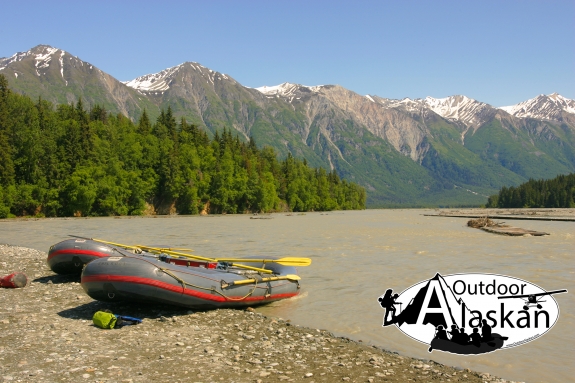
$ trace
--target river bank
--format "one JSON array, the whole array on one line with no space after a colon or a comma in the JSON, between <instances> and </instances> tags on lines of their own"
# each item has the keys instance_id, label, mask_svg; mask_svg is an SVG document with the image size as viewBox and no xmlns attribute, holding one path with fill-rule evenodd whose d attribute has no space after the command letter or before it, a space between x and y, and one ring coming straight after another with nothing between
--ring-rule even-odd
<instances>
[{"instance_id":1,"label":"river bank","mask_svg":"<svg viewBox=\"0 0 575 383\"><path fill-rule=\"evenodd\" d=\"M434 209L434 214L438 216L447 217L494 217L511 219L530 220L545 220L570 221L575 220L575 208L467 208L463 209Z\"/></svg>"},{"instance_id":2,"label":"river bank","mask_svg":"<svg viewBox=\"0 0 575 383\"><path fill-rule=\"evenodd\" d=\"M28 287L19 289L0 289L0 381L7 382L142 382L146 381L163 382L278 382L282 381L329 382L339 381L362 382L398 382L415 381L438 382L508 382L488 374L447 366L427 360L414 359L341 337L336 337L327 330L302 327L284 319L265 316L256 310L216 310L199 312L175 307L139 304L107 304L94 301L84 293L79 283L79 277L56 276L46 265L46 252L8 245L0 245L0 276L19 270L29 275ZM118 314L143 318L143 324L112 330L103 330L93 326L91 319L94 312L106 308Z\"/></svg>"}]
</instances>

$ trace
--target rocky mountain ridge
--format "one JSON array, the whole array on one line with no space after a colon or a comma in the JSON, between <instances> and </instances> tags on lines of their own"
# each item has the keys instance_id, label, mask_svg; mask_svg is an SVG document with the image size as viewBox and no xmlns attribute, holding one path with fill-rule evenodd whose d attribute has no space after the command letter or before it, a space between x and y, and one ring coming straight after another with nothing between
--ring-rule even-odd
<instances>
[{"instance_id":1,"label":"rocky mountain ridge","mask_svg":"<svg viewBox=\"0 0 575 383\"><path fill-rule=\"evenodd\" d=\"M39 45L25 52L19 52L7 58L0 58L0 74L5 74L12 88L35 99L41 97L54 103L75 103L81 96L88 105L100 104L110 110L132 116L141 114L144 108L153 108L152 104L145 98L110 75L102 71L95 66L78 58L63 50L46 45Z\"/></svg>"},{"instance_id":2,"label":"rocky mountain ridge","mask_svg":"<svg viewBox=\"0 0 575 383\"><path fill-rule=\"evenodd\" d=\"M274 146L279 156L293 155L306 158L311 165L337 170L340 175L367 187L370 206L411 204L420 205L445 205L456 201L463 204L478 204L501 186L518 184L530 178L548 178L575 170L575 101L556 94L537 97L514 106L498 108L462 95L440 98L394 100L372 95L363 96L337 85L307 86L289 83L255 88L245 87L230 76L205 67L195 62L186 62L153 74L144 75L130 81L120 82L97 68L60 49L47 46L39 46L0 60L0 73L6 76L12 89L33 98L41 97L58 104L75 102L81 97L87 106L99 104L110 111L125 114L136 120L145 108L153 119L161 108L171 107L174 114L213 132L232 127L244 139L255 137L257 144Z\"/></svg>"},{"instance_id":3,"label":"rocky mountain ridge","mask_svg":"<svg viewBox=\"0 0 575 383\"><path fill-rule=\"evenodd\" d=\"M523 118L527 118L547 120L561 122L565 119L566 115L575 115L575 100L566 98L556 93L549 95L544 95L542 94L536 97L511 106L501 107L499 109L503 110L516 117Z\"/></svg>"}]
</instances>

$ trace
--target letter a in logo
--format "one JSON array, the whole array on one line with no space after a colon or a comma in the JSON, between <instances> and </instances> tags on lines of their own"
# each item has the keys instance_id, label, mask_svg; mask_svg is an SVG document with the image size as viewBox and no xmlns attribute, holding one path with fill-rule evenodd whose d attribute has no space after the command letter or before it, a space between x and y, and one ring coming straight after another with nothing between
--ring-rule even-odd
<instances>
[{"instance_id":1,"label":"letter a in logo","mask_svg":"<svg viewBox=\"0 0 575 383\"><path fill-rule=\"evenodd\" d=\"M430 319L426 320L427 314L442 314L446 325L449 326L453 323L451 319L451 315L448 304L443 293L439 280L431 280L428 287L416 324L419 325L430 323Z\"/></svg>"}]
</instances>

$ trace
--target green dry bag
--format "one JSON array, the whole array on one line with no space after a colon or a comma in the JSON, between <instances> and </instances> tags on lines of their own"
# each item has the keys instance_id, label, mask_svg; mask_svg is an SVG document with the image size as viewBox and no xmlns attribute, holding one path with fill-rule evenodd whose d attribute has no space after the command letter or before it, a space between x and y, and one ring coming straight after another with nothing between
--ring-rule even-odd
<instances>
[{"instance_id":1,"label":"green dry bag","mask_svg":"<svg viewBox=\"0 0 575 383\"><path fill-rule=\"evenodd\" d=\"M111 313L101 311L97 311L94 315L93 318L93 322L95 326L105 329L113 329L115 326L117 319L115 315Z\"/></svg>"}]
</instances>

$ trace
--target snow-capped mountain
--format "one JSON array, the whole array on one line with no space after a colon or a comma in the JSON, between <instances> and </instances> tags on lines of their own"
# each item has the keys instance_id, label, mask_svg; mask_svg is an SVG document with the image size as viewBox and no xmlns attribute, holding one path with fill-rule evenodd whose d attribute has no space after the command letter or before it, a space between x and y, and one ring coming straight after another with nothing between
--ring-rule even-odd
<instances>
[{"instance_id":1,"label":"snow-capped mountain","mask_svg":"<svg viewBox=\"0 0 575 383\"><path fill-rule=\"evenodd\" d=\"M496 113L496 109L490 105L461 95L457 95L449 97L438 99L430 97L426 97L423 101L425 105L439 115L447 119L458 121L470 126L477 127L485 122L492 117Z\"/></svg>"},{"instance_id":2,"label":"snow-capped mountain","mask_svg":"<svg viewBox=\"0 0 575 383\"><path fill-rule=\"evenodd\" d=\"M124 84L130 87L139 91L150 92L163 92L169 89L169 81L172 79L170 78L183 64L178 65L154 74L150 74L142 76L130 81L123 81Z\"/></svg>"},{"instance_id":3,"label":"snow-capped mountain","mask_svg":"<svg viewBox=\"0 0 575 383\"><path fill-rule=\"evenodd\" d=\"M195 71L200 75L204 77L206 82L214 85L214 81L223 80L228 80L235 81L226 75L207 68L196 62L186 62L164 70L157 73L148 74L129 81L122 82L129 87L142 92L156 94L161 94L170 89L177 79L184 83L185 79L181 74L186 72L186 70L191 70Z\"/></svg>"},{"instance_id":4,"label":"snow-capped mountain","mask_svg":"<svg viewBox=\"0 0 575 383\"><path fill-rule=\"evenodd\" d=\"M54 53L61 53L62 57L65 53L65 51L55 48L48 46L40 45L25 52L18 52L10 57L0 59L0 70L4 69L9 65L13 63L22 61L28 57L32 57L36 61L35 66L37 69L38 67L43 68L48 67Z\"/></svg>"},{"instance_id":5,"label":"snow-capped mountain","mask_svg":"<svg viewBox=\"0 0 575 383\"><path fill-rule=\"evenodd\" d=\"M413 113L419 113L424 109L428 109L449 120L462 123L466 126L474 127L478 127L497 113L497 109L490 105L467 97L462 95L457 95L444 98L439 98L427 97L424 99L413 99L407 98L400 100L382 98L378 96L365 95L365 100L371 102L381 105L384 108L391 108L398 109ZM289 102L300 100L303 95L312 93L321 94L323 88L329 86L308 86L286 82L275 86L266 86L255 88L269 98L276 97L281 97L285 99Z\"/></svg>"},{"instance_id":6,"label":"snow-capped mountain","mask_svg":"<svg viewBox=\"0 0 575 383\"><path fill-rule=\"evenodd\" d=\"M555 93L548 96L544 95L522 102L516 105L497 108L491 105L475 100L463 95L456 95L444 98L434 98L429 96L424 99L414 99L406 98L401 100L384 98L373 95L364 96L366 100L380 105L385 108L397 109L412 113L419 113L424 109L430 110L444 118L470 127L477 128L495 116L500 109L517 118L531 118L558 121L564 121L563 113L575 115L575 101ZM263 86L254 88L269 98L276 97L281 97L290 102L300 100L303 94L320 94L323 88L332 86L309 86L285 82L275 86Z\"/></svg>"},{"instance_id":7,"label":"snow-capped mountain","mask_svg":"<svg viewBox=\"0 0 575 383\"><path fill-rule=\"evenodd\" d=\"M8 58L0 59L0 71L5 70L10 73L10 67L13 68L12 72L16 78L21 74L14 64L21 62L29 61L33 63L35 73L38 77L47 75L51 67L55 68L67 86L67 81L64 73L65 69L70 69L70 67L81 66L85 66L91 70L95 69L92 65L84 62L76 57L71 55L63 50L45 45L40 45L25 52L19 52Z\"/></svg>"},{"instance_id":8,"label":"snow-capped mountain","mask_svg":"<svg viewBox=\"0 0 575 383\"><path fill-rule=\"evenodd\" d=\"M574 114L575 116L575 100L566 98L556 93L548 95L540 95L534 98L515 105L501 107L499 108L516 117L523 118L528 118L558 121L563 121L564 117L563 113Z\"/></svg>"},{"instance_id":9,"label":"snow-capped mountain","mask_svg":"<svg viewBox=\"0 0 575 383\"><path fill-rule=\"evenodd\" d=\"M496 114L497 110L489 104L483 103L462 95L457 95L444 98L439 98L427 97L424 99L414 99L406 98L401 100L385 99L375 96L365 96L369 99L379 103L388 108L396 108L405 110L411 112L419 112L423 109L428 109L448 120L461 123L466 126L475 128L481 125L491 118Z\"/></svg>"},{"instance_id":10,"label":"snow-capped mountain","mask_svg":"<svg viewBox=\"0 0 575 383\"><path fill-rule=\"evenodd\" d=\"M290 101L297 100L301 99L301 93L318 93L322 86L323 85L315 86L308 86L304 85L285 82L279 85L273 86L265 86L254 88L269 98L276 97L282 97L287 99Z\"/></svg>"},{"instance_id":11,"label":"snow-capped mountain","mask_svg":"<svg viewBox=\"0 0 575 383\"><path fill-rule=\"evenodd\" d=\"M111 111L128 115L140 114L144 108L150 108L150 102L133 90L125 86L113 77L94 66L63 50L45 45L39 45L25 52L19 52L7 58L0 58L0 74L4 74L12 88L35 99L41 98L56 103L76 103L81 96L86 106L94 105L97 103Z\"/></svg>"},{"instance_id":12,"label":"snow-capped mountain","mask_svg":"<svg viewBox=\"0 0 575 383\"><path fill-rule=\"evenodd\" d=\"M137 121L145 108L153 121L163 109L170 107L177 120L181 117L211 132L233 129L246 139L253 137L260 146L271 146L280 157L293 156L306 159L312 166L322 166L366 187L370 205L417 203L451 204L454 195L470 204L485 203L479 194L488 195L504 185L516 185L530 178L548 178L575 171L575 102L558 95L541 96L512 107L497 108L462 95L440 98L394 100L372 95L363 96L337 85L309 86L291 83L255 88L245 87L229 76L193 62L187 62L122 83L94 66L60 49L42 45L0 60L0 73L6 76L10 88L15 92L61 104L76 103L81 96L86 109L97 104L114 113L122 113Z\"/></svg>"}]
</instances>

